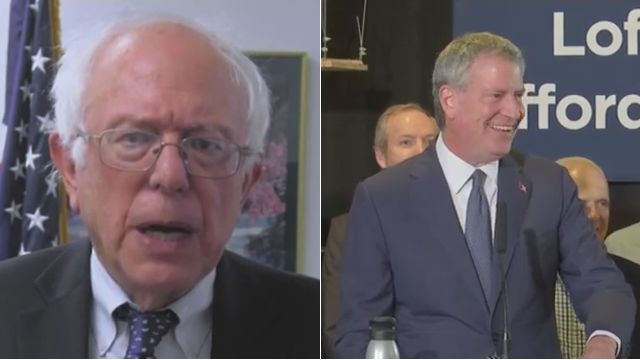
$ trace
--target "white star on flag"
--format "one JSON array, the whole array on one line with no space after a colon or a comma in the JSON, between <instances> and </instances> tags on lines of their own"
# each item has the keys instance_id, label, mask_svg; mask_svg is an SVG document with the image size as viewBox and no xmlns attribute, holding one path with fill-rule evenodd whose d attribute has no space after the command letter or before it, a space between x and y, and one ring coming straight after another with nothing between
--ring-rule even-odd
<instances>
[{"instance_id":1,"label":"white star on flag","mask_svg":"<svg viewBox=\"0 0 640 360\"><path fill-rule=\"evenodd\" d=\"M14 130L14 131L18 132L19 136L19 143L22 143L23 139L27 137L27 131L26 124L23 124L25 123L21 121L19 127L15 127Z\"/></svg>"},{"instance_id":2,"label":"white star on flag","mask_svg":"<svg viewBox=\"0 0 640 360\"><path fill-rule=\"evenodd\" d=\"M30 8L36 12L38 12L39 6L39 1L41 0L36 0L35 3L29 5Z\"/></svg>"},{"instance_id":3,"label":"white star on flag","mask_svg":"<svg viewBox=\"0 0 640 360\"><path fill-rule=\"evenodd\" d=\"M24 165L20 163L20 159L18 157L16 160L16 165L10 168L10 171L14 172L14 180L17 180L19 177L26 178L23 170L24 166Z\"/></svg>"},{"instance_id":4,"label":"white star on flag","mask_svg":"<svg viewBox=\"0 0 640 360\"><path fill-rule=\"evenodd\" d=\"M49 112L44 115L46 116L42 116L36 115L37 119L39 120L41 124L40 125L39 130L44 133L47 133L54 129L55 124L53 120L52 120L50 116L50 112Z\"/></svg>"},{"instance_id":5,"label":"white star on flag","mask_svg":"<svg viewBox=\"0 0 640 360\"><path fill-rule=\"evenodd\" d=\"M36 70L37 69L41 70L44 73L46 73L45 67L44 67L46 62L50 61L50 58L43 56L42 52L42 48L39 48L37 54L31 57L32 59L32 72Z\"/></svg>"},{"instance_id":6,"label":"white star on flag","mask_svg":"<svg viewBox=\"0 0 640 360\"><path fill-rule=\"evenodd\" d=\"M20 207L21 209L22 204L16 204L14 200L12 200L11 206L7 208L3 209L11 216L11 222L12 224L15 218L22 219L22 216L20 212Z\"/></svg>"},{"instance_id":7,"label":"white star on flag","mask_svg":"<svg viewBox=\"0 0 640 360\"><path fill-rule=\"evenodd\" d=\"M31 86L27 79L24 83L20 88L20 89L22 93L23 101L24 101L31 96L31 91L30 93L31 87Z\"/></svg>"},{"instance_id":8,"label":"white star on flag","mask_svg":"<svg viewBox=\"0 0 640 360\"><path fill-rule=\"evenodd\" d=\"M31 228L36 227L39 229L43 232L44 232L44 227L43 223L49 218L49 216L41 215L40 212L40 208L38 207L34 213L26 213L27 218L29 218L30 222L28 228L28 230L33 229Z\"/></svg>"},{"instance_id":9,"label":"white star on flag","mask_svg":"<svg viewBox=\"0 0 640 360\"><path fill-rule=\"evenodd\" d=\"M54 198L57 198L57 181L56 177L54 173L52 173L45 178L45 181L47 186L47 190L45 196L52 194Z\"/></svg>"},{"instance_id":10,"label":"white star on flag","mask_svg":"<svg viewBox=\"0 0 640 360\"><path fill-rule=\"evenodd\" d=\"M34 161L43 155L37 153L33 153L32 146L29 146L28 152L27 152L26 156L25 165L28 169L30 167L34 170L36 169Z\"/></svg>"}]
</instances>

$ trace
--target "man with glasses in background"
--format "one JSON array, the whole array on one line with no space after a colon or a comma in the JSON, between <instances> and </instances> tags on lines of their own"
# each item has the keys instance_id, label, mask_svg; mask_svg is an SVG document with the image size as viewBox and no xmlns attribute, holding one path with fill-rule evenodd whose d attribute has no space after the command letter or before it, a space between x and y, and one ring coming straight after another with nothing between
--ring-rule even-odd
<instances>
[{"instance_id":1,"label":"man with glasses in background","mask_svg":"<svg viewBox=\"0 0 640 360\"><path fill-rule=\"evenodd\" d=\"M50 153L68 194L71 209L81 214L91 241L78 239L70 244L9 260L0 265L0 357L55 358L130 358L153 357L183 358L238 357L318 358L319 352L319 281L261 266L224 250L248 192L260 175L259 156L269 121L269 91L257 69L247 57L207 32L185 23L166 19L138 19L119 22L66 48L52 91L56 114L56 129L50 136Z\"/></svg>"}]
</instances>

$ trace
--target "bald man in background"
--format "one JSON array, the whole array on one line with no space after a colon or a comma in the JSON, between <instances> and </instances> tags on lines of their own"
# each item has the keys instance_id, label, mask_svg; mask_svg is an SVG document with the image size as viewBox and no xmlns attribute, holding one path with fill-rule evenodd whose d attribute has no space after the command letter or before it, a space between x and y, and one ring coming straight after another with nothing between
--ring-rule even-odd
<instances>
[{"instance_id":1,"label":"bald man in background","mask_svg":"<svg viewBox=\"0 0 640 360\"><path fill-rule=\"evenodd\" d=\"M595 163L589 159L582 157L566 157L557 160L557 163L566 168L569 174L576 184L578 192L578 198L583 202L587 218L591 221L598 239L604 242L607 234L610 211L610 204L608 184L606 177L602 169ZM583 354L586 341L584 325L577 317L574 310L569 296L560 278L556 284L556 296L555 303L557 327L563 358L578 358ZM640 295L640 266L619 256L609 254L625 277L625 280L630 284L637 300ZM636 323L632 336L629 357L637 359L640 355L640 334L637 328L640 317L636 312Z\"/></svg>"},{"instance_id":2,"label":"bald man in background","mask_svg":"<svg viewBox=\"0 0 640 360\"><path fill-rule=\"evenodd\" d=\"M374 152L376 161L381 169L393 166L409 158L422 153L437 136L440 130L434 118L425 111L421 106L414 103L406 103L392 106L386 109L377 121L374 139ZM333 340L339 306L340 273L342 266L342 251L344 240L346 236L347 214L343 214L332 218L322 265L322 322L323 332Z\"/></svg>"},{"instance_id":3,"label":"bald man in background","mask_svg":"<svg viewBox=\"0 0 640 360\"><path fill-rule=\"evenodd\" d=\"M618 230L614 232L607 237L606 244L607 250L610 254L614 254L634 262L640 265L640 221Z\"/></svg>"}]
</instances>

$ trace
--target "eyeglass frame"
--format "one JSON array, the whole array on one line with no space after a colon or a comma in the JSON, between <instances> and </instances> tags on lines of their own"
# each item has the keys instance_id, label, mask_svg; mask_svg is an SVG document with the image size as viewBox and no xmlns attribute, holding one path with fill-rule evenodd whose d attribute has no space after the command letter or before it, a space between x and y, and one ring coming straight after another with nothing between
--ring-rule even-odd
<instances>
[{"instance_id":1,"label":"eyeglass frame","mask_svg":"<svg viewBox=\"0 0 640 360\"><path fill-rule=\"evenodd\" d=\"M195 137L184 137L179 143L162 141L156 148L152 147L149 151L153 152L157 151L154 159L148 167L139 170L122 168L108 163L103 159L102 148L102 140L105 135L117 131L126 130L128 129L111 128L104 130L98 134L90 134L81 130L77 131L75 138L80 138L86 141L93 140L97 140L99 158L102 164L114 169L125 172L146 172L154 167L163 150L167 146L175 146L178 150L185 169L188 174L195 177L211 179L215 180L228 178L234 176L240 169L245 159L252 156L262 156L261 152L253 150L250 146L241 146L234 142L224 139L215 139L222 140L232 145L238 153L238 159L234 171L228 175L216 177L205 176L192 173L190 169L188 158L184 149L184 142ZM148 134L153 134L143 130L137 131Z\"/></svg>"}]
</instances>

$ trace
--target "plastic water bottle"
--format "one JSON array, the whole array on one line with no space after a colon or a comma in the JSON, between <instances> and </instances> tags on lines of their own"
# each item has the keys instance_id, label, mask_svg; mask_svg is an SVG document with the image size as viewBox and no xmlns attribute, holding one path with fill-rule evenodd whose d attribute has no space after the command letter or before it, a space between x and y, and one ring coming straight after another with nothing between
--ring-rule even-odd
<instances>
[{"instance_id":1,"label":"plastic water bottle","mask_svg":"<svg viewBox=\"0 0 640 360\"><path fill-rule=\"evenodd\" d=\"M396 323L395 318L388 316L380 316L382 317L377 317L370 321L369 329L370 331L370 339L366 351L366 359L400 359L397 345L395 341Z\"/></svg>"}]
</instances>

